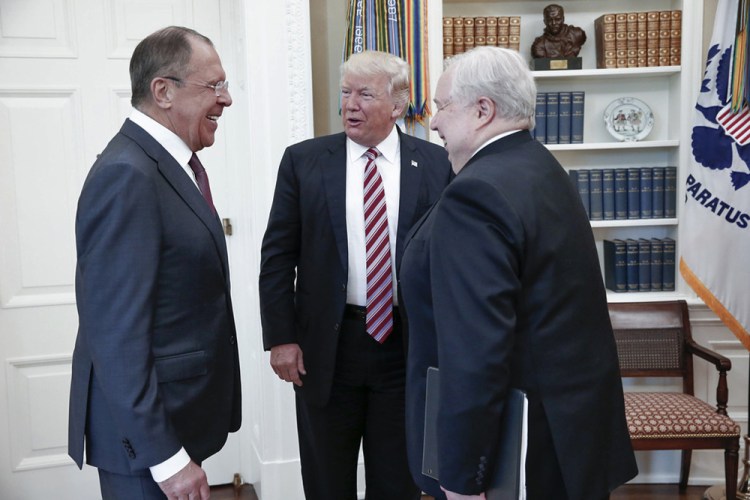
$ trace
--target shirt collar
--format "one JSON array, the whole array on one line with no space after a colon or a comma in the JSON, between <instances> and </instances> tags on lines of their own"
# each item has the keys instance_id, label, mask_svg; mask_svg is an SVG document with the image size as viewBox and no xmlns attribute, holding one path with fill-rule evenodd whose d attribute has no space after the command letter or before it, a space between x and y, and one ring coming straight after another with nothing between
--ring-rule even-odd
<instances>
[{"instance_id":1,"label":"shirt collar","mask_svg":"<svg viewBox=\"0 0 750 500\"><path fill-rule=\"evenodd\" d=\"M522 129L514 129L502 133L495 136L491 138L480 146L472 155L472 158L481 150L488 145L502 138L517 132Z\"/></svg>"},{"instance_id":2,"label":"shirt collar","mask_svg":"<svg viewBox=\"0 0 750 500\"><path fill-rule=\"evenodd\" d=\"M383 157L392 164L396 164L399 144L399 139L397 127L394 126L388 136L379 144L375 146ZM357 161L369 148L369 147L358 144L347 137L348 150L349 152L351 162Z\"/></svg>"},{"instance_id":3,"label":"shirt collar","mask_svg":"<svg viewBox=\"0 0 750 500\"><path fill-rule=\"evenodd\" d=\"M182 140L179 136L139 110L133 108L129 119L141 127L150 135L181 165L187 165L193 153L190 149Z\"/></svg>"}]
</instances>

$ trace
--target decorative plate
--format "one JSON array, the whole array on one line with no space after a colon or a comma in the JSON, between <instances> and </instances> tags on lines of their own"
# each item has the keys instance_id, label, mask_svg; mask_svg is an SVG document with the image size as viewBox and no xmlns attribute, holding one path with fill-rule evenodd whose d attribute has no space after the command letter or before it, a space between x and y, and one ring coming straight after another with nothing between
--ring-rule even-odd
<instances>
[{"instance_id":1,"label":"decorative plate","mask_svg":"<svg viewBox=\"0 0 750 500\"><path fill-rule=\"evenodd\" d=\"M652 130L654 123L654 116L649 106L639 99L632 97L622 97L611 102L607 107L604 113L604 119L608 132L616 139L620 141L638 141L644 139Z\"/></svg>"}]
</instances>

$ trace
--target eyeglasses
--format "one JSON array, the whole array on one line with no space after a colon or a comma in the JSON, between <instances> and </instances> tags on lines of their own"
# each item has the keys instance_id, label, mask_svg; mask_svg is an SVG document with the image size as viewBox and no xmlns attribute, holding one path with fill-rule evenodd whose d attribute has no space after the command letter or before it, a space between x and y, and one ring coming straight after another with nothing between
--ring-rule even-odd
<instances>
[{"instance_id":1,"label":"eyeglasses","mask_svg":"<svg viewBox=\"0 0 750 500\"><path fill-rule=\"evenodd\" d=\"M209 88L213 90L216 97L223 95L229 95L228 86L229 88L229 81L220 81L214 84L203 83L180 79L180 78L169 76L164 76L164 78L180 83L185 83L200 87Z\"/></svg>"},{"instance_id":2,"label":"eyeglasses","mask_svg":"<svg viewBox=\"0 0 750 500\"><path fill-rule=\"evenodd\" d=\"M450 105L451 105L453 101L452 100L448 100L448 101L442 104L443 105L438 105L436 102L436 113L444 110Z\"/></svg>"}]
</instances>

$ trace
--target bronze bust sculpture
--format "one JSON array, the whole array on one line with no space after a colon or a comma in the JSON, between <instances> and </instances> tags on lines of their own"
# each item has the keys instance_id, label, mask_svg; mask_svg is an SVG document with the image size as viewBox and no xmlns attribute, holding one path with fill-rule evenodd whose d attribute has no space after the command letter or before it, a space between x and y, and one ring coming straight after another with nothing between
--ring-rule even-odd
<instances>
[{"instance_id":1,"label":"bronze bust sculpture","mask_svg":"<svg viewBox=\"0 0 750 500\"><path fill-rule=\"evenodd\" d=\"M543 10L545 28L543 34L535 39L531 47L531 51L532 57L536 59L543 58L570 58L577 57L583 44L586 40L586 34L581 28L574 26L568 25L564 23L564 11L562 6L555 4L550 4Z\"/></svg>"}]
</instances>

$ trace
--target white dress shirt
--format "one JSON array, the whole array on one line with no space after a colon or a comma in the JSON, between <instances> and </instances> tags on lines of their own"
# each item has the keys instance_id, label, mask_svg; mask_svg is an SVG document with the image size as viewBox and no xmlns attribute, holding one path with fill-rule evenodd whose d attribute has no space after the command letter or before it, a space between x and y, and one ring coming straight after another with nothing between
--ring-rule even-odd
<instances>
[{"instance_id":1,"label":"white dress shirt","mask_svg":"<svg viewBox=\"0 0 750 500\"><path fill-rule=\"evenodd\" d=\"M141 127L159 143L180 164L194 184L198 188L193 172L187 164L193 154L188 146L174 133L137 109L133 109L129 119ZM178 472L190 462L190 458L183 446L174 456L159 464L149 467L152 476L155 482L161 482L169 478Z\"/></svg>"},{"instance_id":2,"label":"white dress shirt","mask_svg":"<svg viewBox=\"0 0 750 500\"><path fill-rule=\"evenodd\" d=\"M364 172L367 160L363 155L369 148L358 144L347 138L346 193L346 216L348 257L347 304L366 306L366 252L363 197L364 199ZM398 225L400 182L400 143L397 128L394 126L391 132L384 141L377 145L379 155L375 161L383 183L385 193L390 247L394 305L397 303L397 283L395 270L397 229Z\"/></svg>"}]
</instances>

